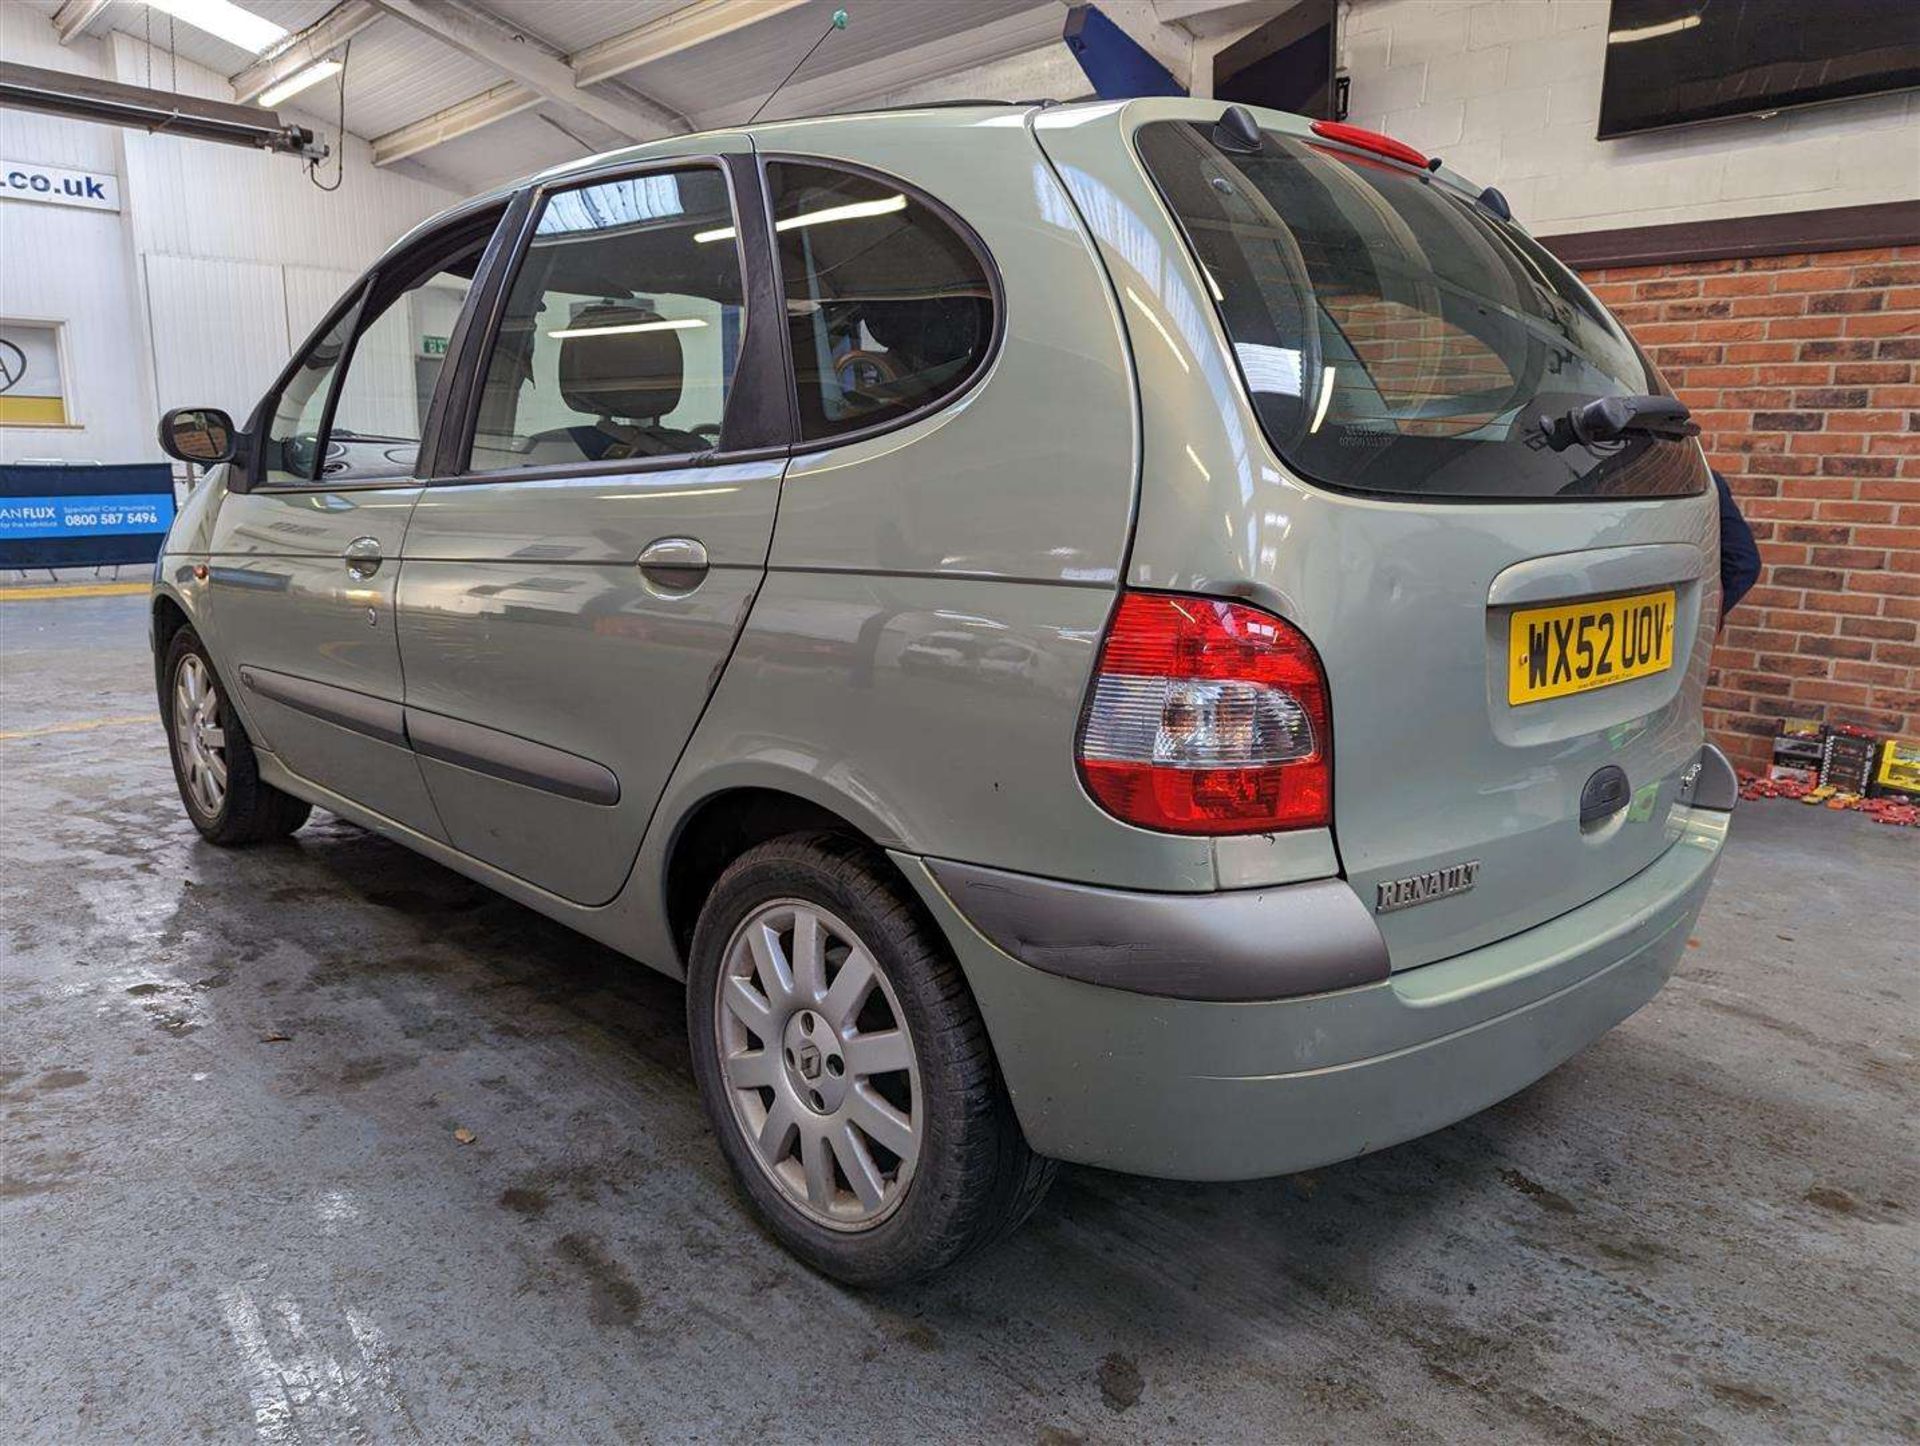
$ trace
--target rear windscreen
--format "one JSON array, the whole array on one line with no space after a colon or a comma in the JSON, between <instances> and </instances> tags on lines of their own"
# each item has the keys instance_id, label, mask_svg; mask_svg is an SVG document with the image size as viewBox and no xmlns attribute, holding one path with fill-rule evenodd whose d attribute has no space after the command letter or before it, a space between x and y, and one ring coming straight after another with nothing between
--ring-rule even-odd
<instances>
[{"instance_id":1,"label":"rear windscreen","mask_svg":"<svg viewBox=\"0 0 1920 1446\"><path fill-rule=\"evenodd\" d=\"M1157 121L1139 128L1138 150L1201 264L1265 434L1282 457L1308 479L1337 489L1432 498L1513 499L1684 495L1704 491L1708 477L1695 443L1639 435L1557 451L1548 446L1540 423L1605 395L1665 394L1664 385L1624 331L1562 264L1518 228L1424 173L1267 131L1259 154L1230 154L1213 145L1207 125Z\"/></svg>"}]
</instances>

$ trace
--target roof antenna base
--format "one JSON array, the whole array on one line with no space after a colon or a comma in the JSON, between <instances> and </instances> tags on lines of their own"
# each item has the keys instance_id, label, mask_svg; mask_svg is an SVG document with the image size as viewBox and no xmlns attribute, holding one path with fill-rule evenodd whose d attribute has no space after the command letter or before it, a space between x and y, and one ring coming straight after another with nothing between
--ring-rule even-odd
<instances>
[{"instance_id":1,"label":"roof antenna base","mask_svg":"<svg viewBox=\"0 0 1920 1446\"><path fill-rule=\"evenodd\" d=\"M1250 112L1244 106L1234 105L1227 108L1213 127L1212 138L1218 148L1240 154L1257 154L1262 150L1263 140L1259 125Z\"/></svg>"}]
</instances>

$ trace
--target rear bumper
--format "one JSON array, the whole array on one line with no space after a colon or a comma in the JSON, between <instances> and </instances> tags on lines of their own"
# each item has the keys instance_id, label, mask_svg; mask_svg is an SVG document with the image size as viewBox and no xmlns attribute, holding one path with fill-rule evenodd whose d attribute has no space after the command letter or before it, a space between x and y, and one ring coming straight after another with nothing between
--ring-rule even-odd
<instances>
[{"instance_id":1,"label":"rear bumper","mask_svg":"<svg viewBox=\"0 0 1920 1446\"><path fill-rule=\"evenodd\" d=\"M1473 1114L1541 1077L1646 1003L1669 978L1704 899L1727 835L1730 814L1707 807L1675 807L1678 839L1656 862L1610 892L1535 929L1454 958L1327 992L1282 999L1176 998L1105 986L1024 963L996 946L965 917L924 860L894 855L951 940L983 1013L1019 1118L1034 1149L1052 1157L1141 1174L1188 1179L1255 1178L1315 1167L1413 1138ZM1274 953L1286 954L1291 930L1269 933Z\"/></svg>"}]
</instances>

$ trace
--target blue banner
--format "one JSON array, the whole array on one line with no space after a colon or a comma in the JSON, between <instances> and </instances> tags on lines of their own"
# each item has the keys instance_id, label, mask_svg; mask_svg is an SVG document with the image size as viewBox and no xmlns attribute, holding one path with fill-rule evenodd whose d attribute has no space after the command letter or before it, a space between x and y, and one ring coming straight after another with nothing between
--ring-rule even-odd
<instances>
[{"instance_id":1,"label":"blue banner","mask_svg":"<svg viewBox=\"0 0 1920 1446\"><path fill-rule=\"evenodd\" d=\"M156 559L175 512L170 468L164 464L89 465L14 465L0 465L0 567L23 568L146 563Z\"/></svg>"},{"instance_id":2,"label":"blue banner","mask_svg":"<svg viewBox=\"0 0 1920 1446\"><path fill-rule=\"evenodd\" d=\"M0 497L0 541L53 539L86 536L165 533L172 522L174 507L171 495L134 493L96 496Z\"/></svg>"}]
</instances>

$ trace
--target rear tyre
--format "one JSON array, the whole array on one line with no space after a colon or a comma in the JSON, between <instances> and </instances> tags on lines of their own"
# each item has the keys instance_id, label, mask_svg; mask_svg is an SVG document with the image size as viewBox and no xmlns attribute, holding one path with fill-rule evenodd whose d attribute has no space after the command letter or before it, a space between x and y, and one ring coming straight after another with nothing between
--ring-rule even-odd
<instances>
[{"instance_id":1,"label":"rear tyre","mask_svg":"<svg viewBox=\"0 0 1920 1446\"><path fill-rule=\"evenodd\" d=\"M930 1274L1009 1233L1034 1209L1054 1176L1055 1165L1028 1149L1001 1081L986 1031L958 965L932 922L888 880L871 851L836 834L807 833L774 840L742 854L723 874L704 906L695 932L687 993L692 1056L704 1107L736 1183L780 1242L812 1267L852 1285L887 1285Z\"/></svg>"},{"instance_id":2,"label":"rear tyre","mask_svg":"<svg viewBox=\"0 0 1920 1446\"><path fill-rule=\"evenodd\" d=\"M201 834L216 845L231 846L285 837L303 825L311 813L311 805L260 781L256 754L200 639L191 627L182 627L172 636L161 672L161 710L177 785L187 813Z\"/></svg>"}]
</instances>

